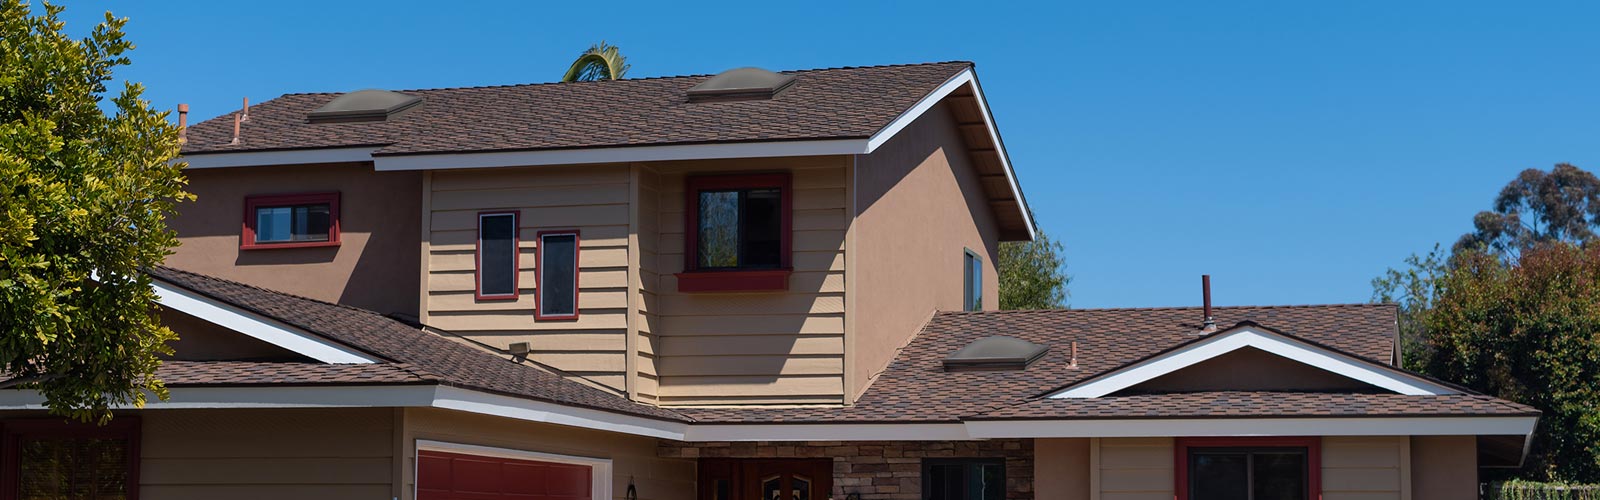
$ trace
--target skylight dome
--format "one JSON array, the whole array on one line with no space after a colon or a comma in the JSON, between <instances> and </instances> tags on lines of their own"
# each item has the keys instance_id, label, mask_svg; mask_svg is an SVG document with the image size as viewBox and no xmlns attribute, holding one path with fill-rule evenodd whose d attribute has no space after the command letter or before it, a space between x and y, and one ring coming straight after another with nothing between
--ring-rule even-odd
<instances>
[{"instance_id":1,"label":"skylight dome","mask_svg":"<svg viewBox=\"0 0 1600 500\"><path fill-rule=\"evenodd\" d=\"M423 98L380 89L366 89L343 94L307 115L308 122L317 123L384 121L395 114L422 103Z\"/></svg>"},{"instance_id":2,"label":"skylight dome","mask_svg":"<svg viewBox=\"0 0 1600 500\"><path fill-rule=\"evenodd\" d=\"M770 99L793 84L796 78L792 75L785 75L754 67L745 67L730 70L720 73L689 89L688 94L689 102L752 100L763 100Z\"/></svg>"},{"instance_id":3,"label":"skylight dome","mask_svg":"<svg viewBox=\"0 0 1600 500\"><path fill-rule=\"evenodd\" d=\"M1021 370L1041 358L1050 348L1045 345L1036 344L1010 336L990 336L975 341L952 354L943 360L944 367L947 371L964 370Z\"/></svg>"}]
</instances>

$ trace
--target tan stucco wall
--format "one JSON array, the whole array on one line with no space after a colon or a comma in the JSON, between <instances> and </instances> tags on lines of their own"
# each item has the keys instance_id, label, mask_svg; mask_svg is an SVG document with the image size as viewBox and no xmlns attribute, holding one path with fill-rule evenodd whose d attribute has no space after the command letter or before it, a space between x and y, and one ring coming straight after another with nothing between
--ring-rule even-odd
<instances>
[{"instance_id":1,"label":"tan stucco wall","mask_svg":"<svg viewBox=\"0 0 1600 500\"><path fill-rule=\"evenodd\" d=\"M140 498L146 500L227 499L388 499L394 494L394 433L397 413L390 409L313 409L157 410L140 412L142 427L140 474Z\"/></svg>"},{"instance_id":2,"label":"tan stucco wall","mask_svg":"<svg viewBox=\"0 0 1600 500\"><path fill-rule=\"evenodd\" d=\"M1434 499L1476 498L1478 490L1476 436L1413 436L1411 440L1412 497L1419 500Z\"/></svg>"},{"instance_id":3,"label":"tan stucco wall","mask_svg":"<svg viewBox=\"0 0 1600 500\"><path fill-rule=\"evenodd\" d=\"M417 313L421 172L374 172L369 164L331 164L319 165L186 170L189 191L197 195L197 201L182 204L170 223L182 242L165 261L169 266L322 300L337 302L382 312ZM335 247L239 251L246 195L336 191L341 193L340 207L341 244Z\"/></svg>"},{"instance_id":4,"label":"tan stucco wall","mask_svg":"<svg viewBox=\"0 0 1600 500\"><path fill-rule=\"evenodd\" d=\"M855 254L852 259L853 305L867 314L853 315L853 332L849 346L854 356L851 393L852 399L868 386L872 376L884 369L895 354L936 310L959 311L963 305L963 249L970 249L984 259L984 309L998 308L998 273L996 269L998 229L976 169L971 165L965 145L946 104L939 104L872 154L858 157L855 169L857 219L853 229Z\"/></svg>"},{"instance_id":5,"label":"tan stucco wall","mask_svg":"<svg viewBox=\"0 0 1600 500\"><path fill-rule=\"evenodd\" d=\"M413 499L416 444L418 439L612 460L615 499L623 499L630 481L635 485L640 500L689 500L695 496L695 461L690 459L665 459L657 457L657 440L648 438L554 425L544 424L430 408L404 409L403 430L398 446L404 451L400 466L400 499Z\"/></svg>"},{"instance_id":6,"label":"tan stucco wall","mask_svg":"<svg viewBox=\"0 0 1600 500\"><path fill-rule=\"evenodd\" d=\"M1203 391L1315 391L1371 389L1370 385L1299 362L1254 348L1243 348L1138 384L1129 390L1184 392Z\"/></svg>"},{"instance_id":7,"label":"tan stucco wall","mask_svg":"<svg viewBox=\"0 0 1600 500\"><path fill-rule=\"evenodd\" d=\"M1412 469L1411 438L1404 436L1355 437L1335 436L1322 439L1322 500L1411 500ZM1089 447L1089 476L1091 497L1103 500L1168 500L1173 498L1175 481L1175 446L1173 438L1102 438L1091 440ZM1455 459L1431 474L1447 475L1451 474L1475 476L1475 463ZM1040 465L1035 477L1045 478L1057 473ZM1446 495L1442 496L1418 496L1414 498L1473 498ZM1038 440L1035 445L1042 448L1045 440ZM1459 488L1460 484L1452 484L1449 488Z\"/></svg>"},{"instance_id":8,"label":"tan stucco wall","mask_svg":"<svg viewBox=\"0 0 1600 500\"><path fill-rule=\"evenodd\" d=\"M1090 500L1090 448L1091 440L1086 438L1064 438L1062 439L1034 439L1034 482L1035 498L1058 500Z\"/></svg>"},{"instance_id":9,"label":"tan stucco wall","mask_svg":"<svg viewBox=\"0 0 1600 500\"><path fill-rule=\"evenodd\" d=\"M495 169L439 170L429 173L428 268L425 323L501 349L515 342L530 342L532 359L618 389L625 389L627 310L630 173L628 165L582 165ZM536 320L535 305L537 232L558 229L577 229L580 233L579 318ZM520 266L518 300L476 300L474 278L478 212L519 210Z\"/></svg>"},{"instance_id":10,"label":"tan stucco wall","mask_svg":"<svg viewBox=\"0 0 1600 500\"><path fill-rule=\"evenodd\" d=\"M278 360L309 361L306 357L181 312L163 308L159 313L161 323L179 336L178 340L168 344L175 352L168 359L187 360Z\"/></svg>"},{"instance_id":11,"label":"tan stucco wall","mask_svg":"<svg viewBox=\"0 0 1600 500\"><path fill-rule=\"evenodd\" d=\"M850 157L805 157L652 163L647 167L656 173L653 189L657 195L657 241L654 267L644 272L646 283L642 303L649 316L639 348L641 388L655 387L663 404L738 403L837 403L843 400L845 318L846 212L849 185L846 170ZM792 175L793 203L793 270L787 291L747 293L678 293L675 274L684 270L685 176L788 172Z\"/></svg>"}]
</instances>

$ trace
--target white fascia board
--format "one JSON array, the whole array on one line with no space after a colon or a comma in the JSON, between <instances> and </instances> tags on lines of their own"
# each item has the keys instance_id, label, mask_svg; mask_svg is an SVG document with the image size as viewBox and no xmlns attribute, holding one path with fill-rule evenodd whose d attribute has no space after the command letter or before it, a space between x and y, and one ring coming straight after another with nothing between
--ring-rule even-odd
<instances>
[{"instance_id":1,"label":"white fascia board","mask_svg":"<svg viewBox=\"0 0 1600 500\"><path fill-rule=\"evenodd\" d=\"M1327 418L1160 419L1082 420L1016 420L970 421L965 424L972 438L985 439L1012 438L1125 437L1166 437L1181 436L1204 437L1255 436L1394 436L1417 435L1531 435L1538 418L1534 416L1484 417L1386 417Z\"/></svg>"},{"instance_id":2,"label":"white fascia board","mask_svg":"<svg viewBox=\"0 0 1600 500\"><path fill-rule=\"evenodd\" d=\"M444 154L382 155L374 157L375 171L428 170L609 163L801 156L844 155L864 154L867 150L868 141L864 139L844 139L838 140L787 141L682 145L642 146L509 152L475 152Z\"/></svg>"},{"instance_id":3,"label":"white fascia board","mask_svg":"<svg viewBox=\"0 0 1600 500\"><path fill-rule=\"evenodd\" d=\"M1274 333L1247 327L1212 334L1210 338L1057 392L1050 398L1095 398L1104 396L1245 347L1252 347L1339 375L1404 395L1440 395L1461 394L1458 390L1394 369L1388 369Z\"/></svg>"},{"instance_id":4,"label":"white fascia board","mask_svg":"<svg viewBox=\"0 0 1600 500\"><path fill-rule=\"evenodd\" d=\"M695 442L702 441L855 441L874 440L921 441L972 440L963 423L897 423L821 424L792 424L695 424L690 426L685 441Z\"/></svg>"},{"instance_id":5,"label":"white fascia board","mask_svg":"<svg viewBox=\"0 0 1600 500\"><path fill-rule=\"evenodd\" d=\"M517 460L583 465L591 468L591 498L606 499L612 498L613 473L612 460L605 458L565 455L506 448L418 439L414 442L417 451L432 451ZM420 471L414 470L413 478L420 477ZM420 467L420 461L414 461L413 467ZM414 489L413 498L418 498Z\"/></svg>"},{"instance_id":6,"label":"white fascia board","mask_svg":"<svg viewBox=\"0 0 1600 500\"><path fill-rule=\"evenodd\" d=\"M195 169L327 163L361 162L372 161L372 153L378 148L370 147L355 147L351 148L327 148L296 150L266 151L254 151L223 153L209 153L177 157L173 162L187 162L187 169Z\"/></svg>"},{"instance_id":7,"label":"white fascia board","mask_svg":"<svg viewBox=\"0 0 1600 500\"><path fill-rule=\"evenodd\" d=\"M676 440L684 440L688 424L648 418L500 395L452 387L439 387L430 406L440 408L540 422Z\"/></svg>"},{"instance_id":8,"label":"white fascia board","mask_svg":"<svg viewBox=\"0 0 1600 500\"><path fill-rule=\"evenodd\" d=\"M375 363L378 359L287 324L202 296L184 289L156 280L152 284L159 304L231 330L325 363L336 364L354 364Z\"/></svg>"}]
</instances>

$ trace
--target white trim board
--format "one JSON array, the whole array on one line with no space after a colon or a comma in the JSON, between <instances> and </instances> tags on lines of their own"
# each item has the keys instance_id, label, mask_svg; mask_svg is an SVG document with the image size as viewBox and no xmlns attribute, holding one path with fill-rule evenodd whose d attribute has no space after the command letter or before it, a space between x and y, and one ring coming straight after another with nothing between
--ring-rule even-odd
<instances>
[{"instance_id":1,"label":"white trim board","mask_svg":"<svg viewBox=\"0 0 1600 500\"><path fill-rule=\"evenodd\" d=\"M1178 419L1040 420L1026 421L1007 420L966 422L967 431L975 439L1020 438L1115 437L1168 437L1181 436L1204 437L1253 436L1397 436L1420 435L1531 435L1538 420L1536 416L1487 416L1483 417L1405 417Z\"/></svg>"},{"instance_id":2,"label":"white trim board","mask_svg":"<svg viewBox=\"0 0 1600 500\"><path fill-rule=\"evenodd\" d=\"M1207 338L1144 361L1094 378L1051 394L1050 398L1095 398L1105 396L1147 381L1246 347L1254 348L1355 380L1404 395L1442 395L1461 394L1459 390L1395 369L1383 367L1260 328L1242 326L1212 334Z\"/></svg>"},{"instance_id":3,"label":"white trim board","mask_svg":"<svg viewBox=\"0 0 1600 500\"><path fill-rule=\"evenodd\" d=\"M357 162L372 161L372 153L378 148L372 147L350 147L348 148L330 148L272 151L250 151L242 152L198 154L176 158L172 162L187 162L186 169L200 169L257 166Z\"/></svg>"},{"instance_id":4,"label":"white trim board","mask_svg":"<svg viewBox=\"0 0 1600 500\"><path fill-rule=\"evenodd\" d=\"M262 341L325 363L338 364L360 364L377 362L378 359L292 326L203 296L155 279L152 283L158 304Z\"/></svg>"},{"instance_id":5,"label":"white trim board","mask_svg":"<svg viewBox=\"0 0 1600 500\"><path fill-rule=\"evenodd\" d=\"M516 449L447 442L421 439L416 439L414 443L414 451L432 451L509 459L583 465L591 467L591 499L612 499L613 469L611 459L546 453ZM413 498L417 498L417 481L420 476L420 460L413 460L412 482Z\"/></svg>"}]
</instances>

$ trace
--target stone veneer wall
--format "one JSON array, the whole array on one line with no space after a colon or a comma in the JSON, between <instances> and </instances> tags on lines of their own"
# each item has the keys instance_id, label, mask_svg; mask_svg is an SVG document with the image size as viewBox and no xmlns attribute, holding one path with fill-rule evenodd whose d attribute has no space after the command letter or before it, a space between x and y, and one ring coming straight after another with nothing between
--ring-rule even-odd
<instances>
[{"instance_id":1,"label":"stone veneer wall","mask_svg":"<svg viewBox=\"0 0 1600 500\"><path fill-rule=\"evenodd\" d=\"M687 443L664 440L657 446L660 458L833 458L834 470L832 499L845 500L850 493L859 494L860 500L921 500L922 458L1006 458L1007 500L1027 500L1033 498L1033 440L1019 440L1001 440L925 442L892 441L854 442L823 441L803 442L721 442Z\"/></svg>"}]
</instances>

